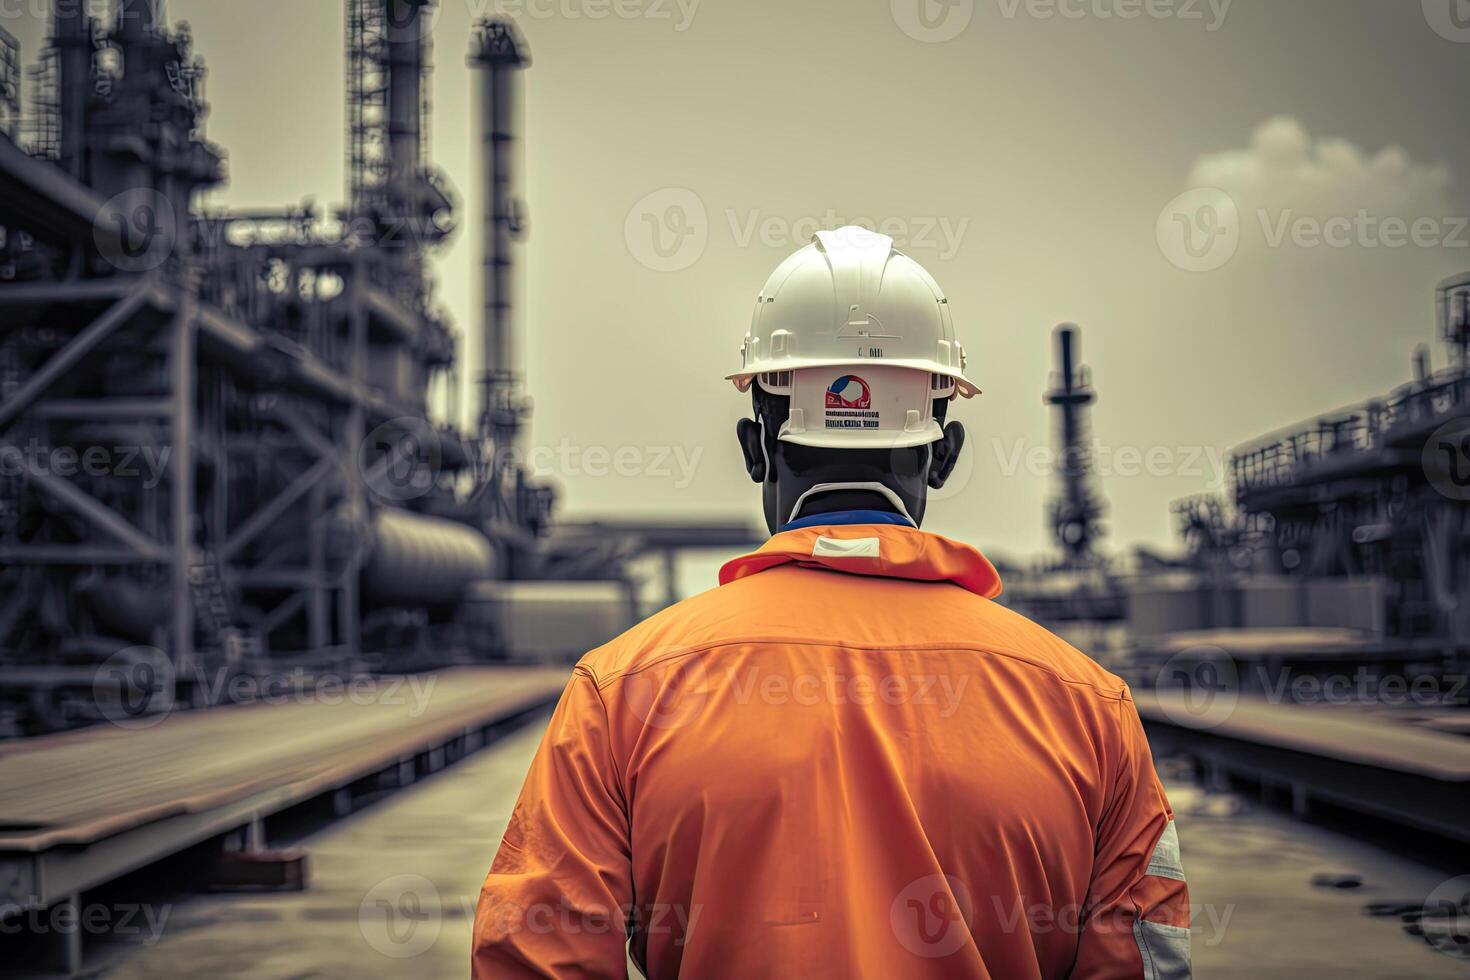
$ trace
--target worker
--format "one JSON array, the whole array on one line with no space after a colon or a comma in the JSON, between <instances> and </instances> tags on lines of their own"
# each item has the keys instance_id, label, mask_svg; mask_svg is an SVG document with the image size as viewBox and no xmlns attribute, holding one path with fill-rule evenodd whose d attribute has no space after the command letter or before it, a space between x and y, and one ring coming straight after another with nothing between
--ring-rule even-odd
<instances>
[{"instance_id":1,"label":"worker","mask_svg":"<svg viewBox=\"0 0 1470 980\"><path fill-rule=\"evenodd\" d=\"M1060 639L994 601L1002 587L994 567L973 547L921 530L927 491L945 486L965 445L962 424L946 417L953 398L976 395L945 297L931 275L879 233L847 227L823 232L777 267L758 298L734 385L751 393L753 414L736 426L748 476L761 487L770 541L721 568L718 587L668 608L581 659L550 721L479 899L471 956L475 978L624 977L629 958L651 978L1144 978L1170 980L1190 976L1187 894L1174 822L1127 685Z\"/></svg>"}]
</instances>

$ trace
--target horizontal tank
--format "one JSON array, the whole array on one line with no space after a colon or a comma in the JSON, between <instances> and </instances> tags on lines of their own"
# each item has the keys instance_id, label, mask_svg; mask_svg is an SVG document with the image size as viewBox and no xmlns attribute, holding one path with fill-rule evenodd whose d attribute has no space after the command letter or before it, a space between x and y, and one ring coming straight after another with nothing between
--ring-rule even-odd
<instances>
[{"instance_id":1,"label":"horizontal tank","mask_svg":"<svg viewBox=\"0 0 1470 980\"><path fill-rule=\"evenodd\" d=\"M507 657L517 661L574 662L586 652L602 645L631 627L637 621L635 598L627 581L484 581L474 583L465 590L460 618L470 625L490 629Z\"/></svg>"},{"instance_id":2,"label":"horizontal tank","mask_svg":"<svg viewBox=\"0 0 1470 980\"><path fill-rule=\"evenodd\" d=\"M408 605L452 605L459 602L464 587L471 582L493 577L495 570L494 552L487 538L474 528L449 520L396 509L381 509L373 517L373 549L362 575L363 590L370 599Z\"/></svg>"}]
</instances>

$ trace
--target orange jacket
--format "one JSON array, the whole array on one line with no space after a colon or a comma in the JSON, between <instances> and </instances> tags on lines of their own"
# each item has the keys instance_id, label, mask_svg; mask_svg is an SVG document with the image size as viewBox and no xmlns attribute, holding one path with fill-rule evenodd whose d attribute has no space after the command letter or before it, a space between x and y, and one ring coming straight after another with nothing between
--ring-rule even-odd
<instances>
[{"instance_id":1,"label":"orange jacket","mask_svg":"<svg viewBox=\"0 0 1470 980\"><path fill-rule=\"evenodd\" d=\"M970 547L904 525L814 526L777 534L760 550L723 567L720 587L667 609L581 659L552 718L479 899L472 956L474 977L624 977L626 941L650 980L669 978L1174 978L1188 976L1188 900L1170 811L1126 685L1052 634L992 601L1002 586L989 561Z\"/></svg>"}]
</instances>

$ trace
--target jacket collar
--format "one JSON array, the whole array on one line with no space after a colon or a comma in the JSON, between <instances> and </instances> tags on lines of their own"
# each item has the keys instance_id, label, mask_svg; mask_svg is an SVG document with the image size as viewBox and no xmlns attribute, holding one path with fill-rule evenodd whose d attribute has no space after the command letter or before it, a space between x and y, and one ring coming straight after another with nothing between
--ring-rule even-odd
<instances>
[{"instance_id":1,"label":"jacket collar","mask_svg":"<svg viewBox=\"0 0 1470 980\"><path fill-rule=\"evenodd\" d=\"M790 564L854 574L923 581L948 581L986 598L996 598L1002 591L1001 579L992 564L974 547L904 525L884 523L853 524L832 523L793 527L776 534L756 552L728 561L719 572L721 586L779 565Z\"/></svg>"}]
</instances>

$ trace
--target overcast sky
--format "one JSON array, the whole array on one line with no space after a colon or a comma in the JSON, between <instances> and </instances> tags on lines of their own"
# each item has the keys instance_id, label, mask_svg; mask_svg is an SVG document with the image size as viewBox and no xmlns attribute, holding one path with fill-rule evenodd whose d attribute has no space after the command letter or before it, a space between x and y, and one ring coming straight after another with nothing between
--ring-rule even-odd
<instances>
[{"instance_id":1,"label":"overcast sky","mask_svg":"<svg viewBox=\"0 0 1470 980\"><path fill-rule=\"evenodd\" d=\"M1092 431L1106 451L1112 545L1173 543L1170 501L1222 485L1217 462L1234 444L1381 392L1405 380L1413 346L1434 342L1432 288L1440 278L1470 266L1463 167L1470 133L1453 109L1470 84L1470 37L1445 0L1107 0L616 0L502 0L528 38L526 192L532 232L522 268L523 363L537 407L530 438L558 468L566 513L757 514L757 489L745 480L731 429L749 403L726 384L754 297L770 270L817 225L861 218L886 223L945 287L984 396L955 409L971 433L970 464L931 512L929 528L1018 556L1045 548L1046 459L1053 428L1042 402L1056 323L1076 320L1100 396ZM343 113L342 3L337 0L169 0L169 18L189 21L210 71L208 136L229 151L230 182L210 204L253 208L342 198ZM474 184L477 120L465 55L472 18L497 8L490 0L444 0L435 27L433 154L464 200L461 231L440 262L442 294L476 362L480 189ZM33 59L43 31L31 0L3 0L6 23ZM654 449L606 476L588 447Z\"/></svg>"}]
</instances>

